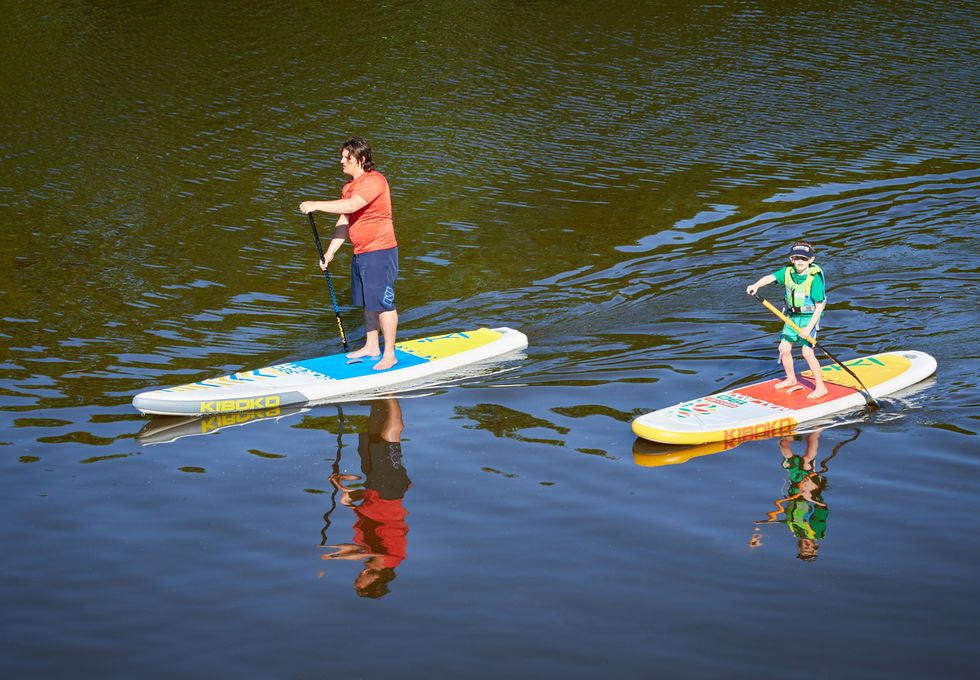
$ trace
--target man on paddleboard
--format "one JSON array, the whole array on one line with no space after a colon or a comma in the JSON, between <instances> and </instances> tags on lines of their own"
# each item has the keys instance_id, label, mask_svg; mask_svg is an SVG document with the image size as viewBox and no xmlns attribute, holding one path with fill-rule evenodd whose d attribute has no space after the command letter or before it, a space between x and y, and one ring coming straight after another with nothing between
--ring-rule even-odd
<instances>
[{"instance_id":1,"label":"man on paddleboard","mask_svg":"<svg viewBox=\"0 0 980 680\"><path fill-rule=\"evenodd\" d=\"M398 249L393 224L389 186L383 175L375 169L370 147L363 138L353 137L341 147L342 171L352 178L343 186L341 199L325 201L303 201L298 208L305 214L317 211L339 215L333 236L319 267L326 271L335 254L349 237L354 249L351 272L353 304L364 308L366 331L365 343L362 348L347 355L350 359L381 356L373 368L377 370L389 369L397 363L394 351L398 319L395 303L394 283L398 273ZM379 341L379 329L383 340L383 355Z\"/></svg>"},{"instance_id":2,"label":"man on paddleboard","mask_svg":"<svg viewBox=\"0 0 980 680\"><path fill-rule=\"evenodd\" d=\"M790 265L781 268L772 274L767 275L745 288L748 295L755 295L759 288L777 281L785 286L786 313L791 321L804 330L804 335L815 340L820 318L826 306L826 289L823 270L814 263L815 251L812 245L805 241L797 241L791 247L789 254ZM777 389L792 389L798 385L792 354L793 344L800 344L802 355L813 375L814 388L807 398L816 399L827 395L828 391L824 384L819 365L812 344L799 335L789 324L784 324L778 349L780 360L786 372L786 378L775 385Z\"/></svg>"}]
</instances>

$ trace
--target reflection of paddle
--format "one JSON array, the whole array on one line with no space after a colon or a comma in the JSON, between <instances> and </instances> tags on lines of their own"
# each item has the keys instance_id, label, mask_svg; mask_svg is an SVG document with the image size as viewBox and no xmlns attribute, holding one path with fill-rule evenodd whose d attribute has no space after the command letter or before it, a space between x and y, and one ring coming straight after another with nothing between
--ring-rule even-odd
<instances>
[{"instance_id":1,"label":"reflection of paddle","mask_svg":"<svg viewBox=\"0 0 980 680\"><path fill-rule=\"evenodd\" d=\"M874 408L879 408L879 405L871 395L868 389L853 371L837 359L813 338L808 335L796 324L780 311L773 306L769 301L761 297L757 293L752 295L758 300L768 309L798 333L800 337L818 348L828 357L856 380L863 390L857 389L864 397L868 405Z\"/></svg>"},{"instance_id":2,"label":"reflection of paddle","mask_svg":"<svg viewBox=\"0 0 980 680\"><path fill-rule=\"evenodd\" d=\"M836 456L841 447L857 439L860 435L862 431L858 428L855 428L855 434L850 438L840 442L833 448L830 456L829 456L820 463L821 467L820 472L824 473L828 472L827 463Z\"/></svg>"},{"instance_id":3,"label":"reflection of paddle","mask_svg":"<svg viewBox=\"0 0 980 680\"><path fill-rule=\"evenodd\" d=\"M332 283L331 275L328 270L324 270L324 272L333 308L336 318L343 346L344 351L348 352L349 348L342 322L339 306ZM321 262L324 262L325 258L320 239L312 212L307 213Z\"/></svg>"},{"instance_id":4,"label":"reflection of paddle","mask_svg":"<svg viewBox=\"0 0 980 680\"><path fill-rule=\"evenodd\" d=\"M332 466L332 475L340 475L340 461L343 445L342 438L344 430L344 416L341 406L337 404L338 418L337 453ZM326 546L327 542L327 532L332 522L331 516L336 507L336 498L339 488L334 484L334 489L331 495L331 507L323 516L325 523L321 533L321 546Z\"/></svg>"}]
</instances>

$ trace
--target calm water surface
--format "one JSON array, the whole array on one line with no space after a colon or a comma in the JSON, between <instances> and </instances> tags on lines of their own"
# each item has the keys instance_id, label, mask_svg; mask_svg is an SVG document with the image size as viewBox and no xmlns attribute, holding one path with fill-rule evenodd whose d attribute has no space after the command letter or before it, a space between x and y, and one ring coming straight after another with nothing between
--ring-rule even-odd
<instances>
[{"instance_id":1,"label":"calm water surface","mask_svg":"<svg viewBox=\"0 0 980 680\"><path fill-rule=\"evenodd\" d=\"M307 4L234 9L183 2L12 2L0 16L0 241L3 305L0 326L1 669L7 677L318 677L328 675L642 677L967 677L976 667L978 417L976 311L980 182L976 8L966 3L477 3ZM368 137L392 186L402 263L399 299L402 338L497 324L518 327L531 338L527 354L464 381L383 400L217 421L151 421L134 413L129 400L146 389L338 350L336 330L299 201L339 195L338 145L352 133ZM743 289L779 264L788 243L802 235L815 242L832 291L822 341L841 356L915 348L938 358L938 375L872 413L846 413L815 432L743 444L727 452L663 452L635 441L628 422L641 412L776 374L776 322ZM808 503L795 496L806 452L815 462ZM373 494L373 511L352 507L328 479L337 472L357 505ZM349 248L335 277L346 300ZM363 333L358 313L344 309L350 336ZM378 443L401 435L401 451Z\"/></svg>"}]
</instances>

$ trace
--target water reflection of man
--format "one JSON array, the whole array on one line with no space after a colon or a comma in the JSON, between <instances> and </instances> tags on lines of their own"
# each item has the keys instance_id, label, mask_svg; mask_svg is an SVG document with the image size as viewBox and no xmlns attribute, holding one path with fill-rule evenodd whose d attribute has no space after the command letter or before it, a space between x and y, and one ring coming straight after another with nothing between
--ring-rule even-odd
<instances>
[{"instance_id":1,"label":"water reflection of man","mask_svg":"<svg viewBox=\"0 0 980 680\"><path fill-rule=\"evenodd\" d=\"M791 447L795 439L791 436L780 438L779 447L783 457L782 466L788 472L788 483L786 495L774 502L778 509L768 514L768 519L758 523L784 523L797 539L797 558L806 561L811 561L817 558L821 540L826 536L828 506L823 500L823 492L827 486L827 478L816 471L814 463L818 450L819 430L805 435L806 450L802 456L795 454ZM762 545L757 533L750 541L750 547ZM780 514L784 514L784 520L777 519ZM826 472L825 461L821 472Z\"/></svg>"},{"instance_id":2,"label":"water reflection of man","mask_svg":"<svg viewBox=\"0 0 980 680\"><path fill-rule=\"evenodd\" d=\"M360 479L360 476L335 472L330 475L330 481L340 492L340 503L353 509L355 516L353 543L332 545L336 552L323 555L323 559L365 560L363 569L355 579L354 588L360 597L380 598L389 592L388 583L395 579L395 569L406 557L408 527L406 521L407 511L403 505L404 496L411 483L403 464L401 446L401 435L403 428L402 413L397 399L391 398L372 402L367 431L359 435L358 445L364 482L360 489L345 484Z\"/></svg>"}]
</instances>

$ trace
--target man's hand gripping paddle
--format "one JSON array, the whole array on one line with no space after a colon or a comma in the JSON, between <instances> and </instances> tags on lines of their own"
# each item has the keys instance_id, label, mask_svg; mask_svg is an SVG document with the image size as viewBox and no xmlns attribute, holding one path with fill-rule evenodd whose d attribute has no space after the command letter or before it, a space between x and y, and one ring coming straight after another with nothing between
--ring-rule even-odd
<instances>
[{"instance_id":1,"label":"man's hand gripping paddle","mask_svg":"<svg viewBox=\"0 0 980 680\"><path fill-rule=\"evenodd\" d=\"M752 295L768 309L785 323L796 331L801 338L809 342L818 348L829 358L855 379L864 390L858 390L864 397L869 407L876 408L880 408L880 406L870 393L868 389L853 371L837 359L828 351L814 339L808 335L797 325L768 301L757 294Z\"/></svg>"},{"instance_id":2,"label":"man's hand gripping paddle","mask_svg":"<svg viewBox=\"0 0 980 680\"><path fill-rule=\"evenodd\" d=\"M331 276L328 270L324 270L325 277L343 346L344 352L348 352L349 348L341 317L339 306L332 282ZM312 213L307 213L321 263L325 261L325 257L314 218Z\"/></svg>"}]
</instances>

